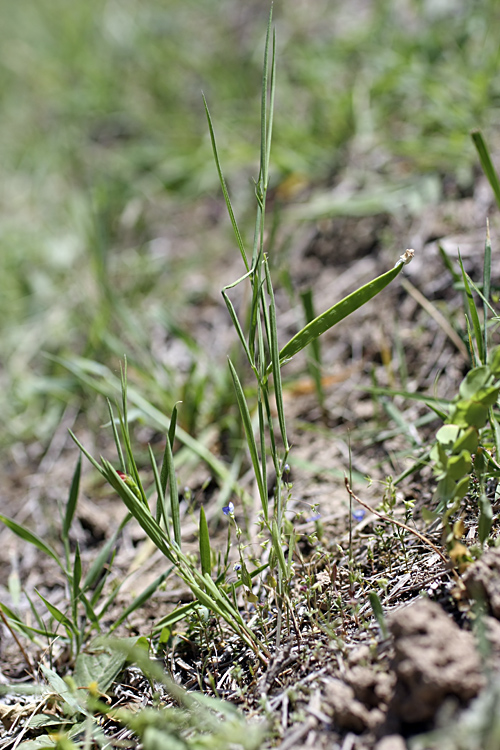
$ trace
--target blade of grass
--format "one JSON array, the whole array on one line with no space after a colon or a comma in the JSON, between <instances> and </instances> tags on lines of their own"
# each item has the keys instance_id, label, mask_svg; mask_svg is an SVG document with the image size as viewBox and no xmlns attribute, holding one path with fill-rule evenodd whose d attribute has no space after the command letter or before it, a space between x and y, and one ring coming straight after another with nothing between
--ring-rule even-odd
<instances>
[{"instance_id":1,"label":"blade of grass","mask_svg":"<svg viewBox=\"0 0 500 750\"><path fill-rule=\"evenodd\" d=\"M218 152L213 125L207 103L204 95L202 94L210 135L214 157L224 198L235 236L246 270L250 270L242 238L236 220L229 195L223 174Z\"/></svg>"},{"instance_id":2,"label":"blade of grass","mask_svg":"<svg viewBox=\"0 0 500 750\"><path fill-rule=\"evenodd\" d=\"M270 300L269 307L269 325L270 337L269 346L271 351L273 376L276 407L285 454L289 453L283 398L283 394L279 353L276 310L274 294L267 257L264 262L267 286L267 291Z\"/></svg>"},{"instance_id":3,"label":"blade of grass","mask_svg":"<svg viewBox=\"0 0 500 750\"><path fill-rule=\"evenodd\" d=\"M263 509L267 507L267 493L263 481L258 451L252 426L251 418L240 381L231 360L228 360L228 362L234 386L248 446L261 501Z\"/></svg>"},{"instance_id":4,"label":"blade of grass","mask_svg":"<svg viewBox=\"0 0 500 750\"><path fill-rule=\"evenodd\" d=\"M462 273L462 277L465 289L470 318L474 335L474 339L477 347L478 358L481 364L485 364L485 353L483 336L483 332L481 326L477 309L468 280L468 276L465 271L460 253L459 254L459 263Z\"/></svg>"},{"instance_id":5,"label":"blade of grass","mask_svg":"<svg viewBox=\"0 0 500 750\"><path fill-rule=\"evenodd\" d=\"M205 512L202 505L200 509L199 530L199 548L201 567L203 576L207 575L211 576L211 551L209 533Z\"/></svg>"},{"instance_id":6,"label":"blade of grass","mask_svg":"<svg viewBox=\"0 0 500 750\"><path fill-rule=\"evenodd\" d=\"M471 134L472 139L478 153L478 154L482 168L492 188L498 206L500 209L500 183L495 168L494 168L488 148L480 130L474 130Z\"/></svg>"},{"instance_id":7,"label":"blade of grass","mask_svg":"<svg viewBox=\"0 0 500 750\"><path fill-rule=\"evenodd\" d=\"M81 473L81 455L80 453L73 476L68 500L62 526L62 536L63 540L67 540L77 504Z\"/></svg>"},{"instance_id":8,"label":"blade of grass","mask_svg":"<svg viewBox=\"0 0 500 750\"><path fill-rule=\"evenodd\" d=\"M36 547L42 552L52 558L63 571L64 568L56 552L39 537L28 529L5 516L0 514L0 522L4 523L14 533L23 540L26 541Z\"/></svg>"},{"instance_id":9,"label":"blade of grass","mask_svg":"<svg viewBox=\"0 0 500 750\"><path fill-rule=\"evenodd\" d=\"M489 222L487 218L487 223L485 247L484 259L483 282L483 293L484 297L483 304L483 323L484 349L486 360L488 357L488 302L490 296L491 282L491 243Z\"/></svg>"},{"instance_id":10,"label":"blade of grass","mask_svg":"<svg viewBox=\"0 0 500 750\"><path fill-rule=\"evenodd\" d=\"M381 291L398 276L405 264L404 260L400 259L391 270L371 281L345 298L317 317L297 333L280 351L280 364L284 364L313 341L339 322L364 305Z\"/></svg>"},{"instance_id":11,"label":"blade of grass","mask_svg":"<svg viewBox=\"0 0 500 750\"><path fill-rule=\"evenodd\" d=\"M110 416L110 420L114 438L116 448L119 459L121 469L123 473L127 473L127 468L120 441L113 412L111 403L108 397L106 400Z\"/></svg>"},{"instance_id":12,"label":"blade of grass","mask_svg":"<svg viewBox=\"0 0 500 750\"><path fill-rule=\"evenodd\" d=\"M154 593L163 583L168 577L174 569L172 565L168 570L164 572L159 576L135 598L127 608L121 612L118 618L113 623L110 628L110 632L114 631L129 615L142 606L145 602L149 600Z\"/></svg>"}]
</instances>

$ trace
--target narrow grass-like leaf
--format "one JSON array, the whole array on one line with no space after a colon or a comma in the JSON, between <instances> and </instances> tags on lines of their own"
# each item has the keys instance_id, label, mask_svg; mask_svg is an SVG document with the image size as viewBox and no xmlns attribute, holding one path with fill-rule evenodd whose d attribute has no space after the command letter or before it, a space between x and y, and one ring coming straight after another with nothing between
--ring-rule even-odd
<instances>
[{"instance_id":1,"label":"narrow grass-like leaf","mask_svg":"<svg viewBox=\"0 0 500 750\"><path fill-rule=\"evenodd\" d=\"M204 95L202 95L207 118L214 157L224 198L233 229L240 252L247 271L250 270L242 238L237 223L225 181L223 174L218 152L213 125L207 103Z\"/></svg>"},{"instance_id":2,"label":"narrow grass-like leaf","mask_svg":"<svg viewBox=\"0 0 500 750\"><path fill-rule=\"evenodd\" d=\"M75 550L73 570L72 585L72 596L74 601L76 602L80 594L80 586L82 571L82 566L79 545L77 541ZM75 620L76 623L76 617Z\"/></svg>"},{"instance_id":3,"label":"narrow grass-like leaf","mask_svg":"<svg viewBox=\"0 0 500 750\"><path fill-rule=\"evenodd\" d=\"M448 255L444 249L441 244L438 244L438 249L442 259L445 266L449 272L453 279L454 284L458 284L460 281L460 276L455 269Z\"/></svg>"},{"instance_id":4,"label":"narrow grass-like leaf","mask_svg":"<svg viewBox=\"0 0 500 750\"><path fill-rule=\"evenodd\" d=\"M404 265L404 261L399 260L391 270L371 281L345 298L317 317L297 333L280 351L280 363L284 364L313 341L339 322L364 305L381 291L398 276Z\"/></svg>"},{"instance_id":5,"label":"narrow grass-like leaf","mask_svg":"<svg viewBox=\"0 0 500 750\"><path fill-rule=\"evenodd\" d=\"M486 360L488 359L488 301L490 296L491 282L491 253L492 255L489 222L487 219L487 224L485 246L484 260L483 277L483 293L484 297L483 306L483 325L484 349Z\"/></svg>"},{"instance_id":6,"label":"narrow grass-like leaf","mask_svg":"<svg viewBox=\"0 0 500 750\"><path fill-rule=\"evenodd\" d=\"M500 182L497 174L492 162L488 147L487 146L482 134L479 130L474 130L471 134L472 139L478 153L482 168L492 188L498 206L500 209Z\"/></svg>"},{"instance_id":7,"label":"narrow grass-like leaf","mask_svg":"<svg viewBox=\"0 0 500 750\"><path fill-rule=\"evenodd\" d=\"M470 318L472 324L474 335L474 339L476 344L479 360L481 364L485 364L485 354L483 333L477 309L468 280L468 276L465 271L460 254L459 255L459 261L469 310Z\"/></svg>"},{"instance_id":8,"label":"narrow grass-like leaf","mask_svg":"<svg viewBox=\"0 0 500 750\"><path fill-rule=\"evenodd\" d=\"M118 493L121 498L130 512L137 521L148 537L152 540L155 545L171 562L175 564L175 560L168 543L165 533L157 523L151 514L149 508L142 503L122 480L110 463L103 459L103 466L107 480Z\"/></svg>"},{"instance_id":9,"label":"narrow grass-like leaf","mask_svg":"<svg viewBox=\"0 0 500 750\"><path fill-rule=\"evenodd\" d=\"M28 529L5 516L0 514L0 521L13 531L17 536L38 548L38 549L52 558L57 563L60 568L64 570L64 567L59 558L56 552L39 537Z\"/></svg>"},{"instance_id":10,"label":"narrow grass-like leaf","mask_svg":"<svg viewBox=\"0 0 500 750\"><path fill-rule=\"evenodd\" d=\"M116 448L119 459L121 470L123 473L127 473L127 467L123 453L114 416L111 403L109 399L110 398L106 398L108 409L110 416L110 421L113 433Z\"/></svg>"},{"instance_id":11,"label":"narrow grass-like leaf","mask_svg":"<svg viewBox=\"0 0 500 750\"><path fill-rule=\"evenodd\" d=\"M110 632L112 632L132 613L148 601L155 592L162 584L172 572L174 570L174 566L173 566L159 576L137 596L127 608L121 612L118 618L113 623L110 628Z\"/></svg>"},{"instance_id":12,"label":"narrow grass-like leaf","mask_svg":"<svg viewBox=\"0 0 500 750\"><path fill-rule=\"evenodd\" d=\"M67 541L69 532L76 508L79 490L81 471L81 455L80 453L73 476L68 500L62 526L62 539Z\"/></svg>"},{"instance_id":13,"label":"narrow grass-like leaf","mask_svg":"<svg viewBox=\"0 0 500 750\"><path fill-rule=\"evenodd\" d=\"M177 422L178 412L177 403L173 406L168 433L169 442L170 442L171 449L173 452L176 433Z\"/></svg>"},{"instance_id":14,"label":"narrow grass-like leaf","mask_svg":"<svg viewBox=\"0 0 500 750\"><path fill-rule=\"evenodd\" d=\"M264 414L263 399L266 395L266 392L259 388L258 395L258 417L261 455L266 456L266 435L264 427ZM261 498L261 504L266 524L269 524L269 509L268 496L266 491L265 495L265 499ZM267 463L264 459L261 464L261 471L263 487L267 487ZM269 434L272 442L274 441L274 436L272 426L268 419L268 424L270 424Z\"/></svg>"},{"instance_id":15,"label":"narrow grass-like leaf","mask_svg":"<svg viewBox=\"0 0 500 750\"><path fill-rule=\"evenodd\" d=\"M267 291L270 300L269 309L269 329L270 339L269 344L271 351L274 386L276 405L282 440L286 454L289 450L284 410L283 393L281 375L281 370L279 357L278 334L277 327L276 310L274 294L267 258L264 261L267 286Z\"/></svg>"},{"instance_id":16,"label":"narrow grass-like leaf","mask_svg":"<svg viewBox=\"0 0 500 750\"><path fill-rule=\"evenodd\" d=\"M268 78L269 64L268 60L271 31L272 17L272 5L271 7L268 20L265 45L262 82L261 101L261 131L260 146L261 150L260 163L260 179L264 192L267 188L268 180L268 152L270 148L270 134L268 130L268 110L267 106L268 90Z\"/></svg>"},{"instance_id":17,"label":"narrow grass-like leaf","mask_svg":"<svg viewBox=\"0 0 500 750\"><path fill-rule=\"evenodd\" d=\"M54 618L54 619L64 626L69 638L77 635L77 631L76 626L63 612L53 605L36 589L35 590L36 593L44 603L50 613Z\"/></svg>"},{"instance_id":18,"label":"narrow grass-like leaf","mask_svg":"<svg viewBox=\"0 0 500 750\"><path fill-rule=\"evenodd\" d=\"M118 535L124 527L132 518L132 514L129 513L120 525L119 529L115 531L111 537L102 548L94 559L91 566L87 572L81 589L85 592L90 588L94 586L97 580L102 574L104 567L116 545Z\"/></svg>"},{"instance_id":19,"label":"narrow grass-like leaf","mask_svg":"<svg viewBox=\"0 0 500 750\"><path fill-rule=\"evenodd\" d=\"M202 505L200 509L199 530L199 549L202 574L211 576L211 551L209 533L205 512Z\"/></svg>"},{"instance_id":20,"label":"narrow grass-like leaf","mask_svg":"<svg viewBox=\"0 0 500 750\"><path fill-rule=\"evenodd\" d=\"M167 436L161 474L161 487L165 496L166 492L166 487L168 483L170 503L170 516L172 520L173 534L175 540L180 550L181 546L181 533L178 490L177 479L174 464L172 449L169 436Z\"/></svg>"},{"instance_id":21,"label":"narrow grass-like leaf","mask_svg":"<svg viewBox=\"0 0 500 750\"><path fill-rule=\"evenodd\" d=\"M66 368L95 391L107 396L109 392L119 388L119 382L109 369L94 362L83 358L66 359L58 357L50 356L51 360L60 364ZM194 438L181 428L177 426L176 433L177 439L188 449L211 468L215 475L219 477L224 481L230 478L229 470L223 461L219 460L201 441ZM132 387L128 387L127 390L129 399L145 416L149 420L163 430L168 430L170 426L170 420ZM84 448L71 431L69 431L73 439L98 471L103 474L102 468ZM233 485L234 492L241 493L241 488L236 481ZM104 383L89 377L88 373L103 379Z\"/></svg>"},{"instance_id":22,"label":"narrow grass-like leaf","mask_svg":"<svg viewBox=\"0 0 500 750\"><path fill-rule=\"evenodd\" d=\"M287 560L286 577L286 581L290 581L292 576L293 564L293 558L297 536L296 528L292 528L292 530L290 534Z\"/></svg>"},{"instance_id":23,"label":"narrow grass-like leaf","mask_svg":"<svg viewBox=\"0 0 500 750\"><path fill-rule=\"evenodd\" d=\"M151 446L152 445L148 445L148 449L155 482L155 486L157 495L156 518L156 521L159 525L162 518L164 523L166 533L170 539L170 530L168 520L168 513L165 501L165 495L162 483L161 478Z\"/></svg>"},{"instance_id":24,"label":"narrow grass-like leaf","mask_svg":"<svg viewBox=\"0 0 500 750\"><path fill-rule=\"evenodd\" d=\"M181 620L195 608L199 606L198 601L194 601L178 607L171 613L155 623L153 627L153 633L156 634L160 632L163 628L172 626Z\"/></svg>"},{"instance_id":25,"label":"narrow grass-like leaf","mask_svg":"<svg viewBox=\"0 0 500 750\"><path fill-rule=\"evenodd\" d=\"M287 568L286 562L283 551L280 532L276 521L273 521L272 530L272 536L273 548L276 555L281 572L286 580Z\"/></svg>"},{"instance_id":26,"label":"narrow grass-like leaf","mask_svg":"<svg viewBox=\"0 0 500 750\"><path fill-rule=\"evenodd\" d=\"M225 291L230 287L223 287L222 294L232 321L248 360L252 366L254 361L249 348L244 334L237 316L236 312L232 303L229 297Z\"/></svg>"},{"instance_id":27,"label":"narrow grass-like leaf","mask_svg":"<svg viewBox=\"0 0 500 750\"><path fill-rule=\"evenodd\" d=\"M372 607L373 612L382 632L383 637L386 638L388 637L388 631L382 606L380 599L376 591L372 591L368 594L370 603Z\"/></svg>"},{"instance_id":28,"label":"narrow grass-like leaf","mask_svg":"<svg viewBox=\"0 0 500 750\"><path fill-rule=\"evenodd\" d=\"M263 507L266 503L266 488L264 487L258 452L249 411L240 381L231 360L228 360L230 370L233 381L237 399L252 463L259 491L259 494Z\"/></svg>"}]
</instances>

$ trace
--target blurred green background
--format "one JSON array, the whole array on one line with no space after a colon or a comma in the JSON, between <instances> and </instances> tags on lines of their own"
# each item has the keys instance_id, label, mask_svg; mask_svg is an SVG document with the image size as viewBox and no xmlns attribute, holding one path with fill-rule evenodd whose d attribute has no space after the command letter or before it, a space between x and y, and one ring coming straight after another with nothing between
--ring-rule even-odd
<instances>
[{"instance_id":1,"label":"blurred green background","mask_svg":"<svg viewBox=\"0 0 500 750\"><path fill-rule=\"evenodd\" d=\"M209 274L228 253L237 253L221 201L202 100L203 90L210 106L227 181L245 233L251 232L252 184L258 166L260 76L269 3L258 0L12 0L3 4L0 28L0 154L2 169L0 208L0 378L1 446L32 439L47 444L67 403L86 403L80 380L48 355L72 358L78 355L114 367L126 352L146 392L159 407L168 410L178 398L192 400L188 428L195 433L216 418L225 394L226 362L208 372L199 366L204 353L191 335L186 308L201 301L215 283ZM468 130L480 126L494 144L500 93L498 32L500 5L496 0L278 0L274 5L278 72L271 187L280 188L288 204L305 199L298 188L326 190L338 173L351 171L360 195L370 184L377 197L367 211L387 210L387 197L399 189L421 192L421 203L439 198L444 176L464 195L472 187L475 159ZM159 340L181 341L188 360L182 373L159 356ZM421 188L425 176L432 178L433 190Z\"/></svg>"}]
</instances>

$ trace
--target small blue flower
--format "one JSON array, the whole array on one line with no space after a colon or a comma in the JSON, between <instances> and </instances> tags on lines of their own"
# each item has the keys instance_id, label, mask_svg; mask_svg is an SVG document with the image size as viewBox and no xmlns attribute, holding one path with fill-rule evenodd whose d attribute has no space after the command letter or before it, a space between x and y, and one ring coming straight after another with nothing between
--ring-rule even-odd
<instances>
[{"instance_id":1,"label":"small blue flower","mask_svg":"<svg viewBox=\"0 0 500 750\"><path fill-rule=\"evenodd\" d=\"M240 563L235 563L233 567L234 572L235 571L237 571L241 570L242 567Z\"/></svg>"},{"instance_id":2,"label":"small blue flower","mask_svg":"<svg viewBox=\"0 0 500 750\"><path fill-rule=\"evenodd\" d=\"M362 521L365 515L365 510L363 509L357 509L352 512L352 516L355 521L358 522Z\"/></svg>"},{"instance_id":3,"label":"small blue flower","mask_svg":"<svg viewBox=\"0 0 500 750\"><path fill-rule=\"evenodd\" d=\"M306 522L311 522L319 520L321 518L321 514L318 512L306 519Z\"/></svg>"},{"instance_id":4,"label":"small blue flower","mask_svg":"<svg viewBox=\"0 0 500 750\"><path fill-rule=\"evenodd\" d=\"M230 501L228 505L223 507L222 510L225 516L230 515L234 513L234 504L231 502Z\"/></svg>"}]
</instances>

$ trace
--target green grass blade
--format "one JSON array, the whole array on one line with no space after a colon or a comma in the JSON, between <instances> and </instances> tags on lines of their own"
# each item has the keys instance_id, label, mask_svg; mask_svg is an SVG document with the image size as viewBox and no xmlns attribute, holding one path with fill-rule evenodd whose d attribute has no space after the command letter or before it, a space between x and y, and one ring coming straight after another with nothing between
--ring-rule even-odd
<instances>
[{"instance_id":1,"label":"green grass blade","mask_svg":"<svg viewBox=\"0 0 500 750\"><path fill-rule=\"evenodd\" d=\"M44 603L47 609L57 622L63 625L69 637L71 640L71 636L77 636L77 630L75 625L63 612L53 605L36 589L35 590L36 593Z\"/></svg>"},{"instance_id":2,"label":"green grass blade","mask_svg":"<svg viewBox=\"0 0 500 750\"><path fill-rule=\"evenodd\" d=\"M223 174L218 152L213 125L207 103L204 95L202 95L209 129L213 152L220 183L228 212L233 229L240 252L247 271L250 270L242 238L237 223L225 181Z\"/></svg>"},{"instance_id":3,"label":"green grass blade","mask_svg":"<svg viewBox=\"0 0 500 750\"><path fill-rule=\"evenodd\" d=\"M286 581L287 567L282 546L280 533L276 521L273 521L272 528L272 539L273 547L276 557L278 561L279 567Z\"/></svg>"},{"instance_id":4,"label":"green grass blade","mask_svg":"<svg viewBox=\"0 0 500 750\"><path fill-rule=\"evenodd\" d=\"M472 325L479 360L481 364L485 364L485 355L483 333L479 318L478 312L469 282L468 277L465 271L460 254L459 255L459 262L462 273L462 277L465 289L470 318Z\"/></svg>"},{"instance_id":5,"label":"green grass blade","mask_svg":"<svg viewBox=\"0 0 500 750\"><path fill-rule=\"evenodd\" d=\"M107 480L116 491L132 515L155 545L174 565L176 562L169 545L165 533L156 522L151 513L148 507L143 504L122 480L110 463L103 459L103 466Z\"/></svg>"},{"instance_id":6,"label":"green grass blade","mask_svg":"<svg viewBox=\"0 0 500 750\"><path fill-rule=\"evenodd\" d=\"M170 437L167 436L161 474L160 476L162 493L166 494L166 489L168 484L170 503L170 516L172 520L173 534L177 544L181 549L181 533L179 503L178 488ZM165 522L166 520L166 509L165 511Z\"/></svg>"},{"instance_id":7,"label":"green grass blade","mask_svg":"<svg viewBox=\"0 0 500 750\"><path fill-rule=\"evenodd\" d=\"M162 518L163 518L166 533L170 537L170 532L168 520L168 512L165 500L165 492L163 488L161 478L151 446L152 445L148 445L150 460L153 472L157 497L156 517L156 521L159 525ZM166 440L169 440L168 435Z\"/></svg>"},{"instance_id":8,"label":"green grass blade","mask_svg":"<svg viewBox=\"0 0 500 750\"><path fill-rule=\"evenodd\" d=\"M166 627L169 628L181 620L195 608L199 605L197 601L194 601L178 607L171 613L155 623L153 627L153 634L157 634Z\"/></svg>"},{"instance_id":9,"label":"green grass blade","mask_svg":"<svg viewBox=\"0 0 500 750\"><path fill-rule=\"evenodd\" d=\"M203 576L207 575L211 576L211 551L209 533L205 512L202 505L200 509L199 530L199 548L201 567Z\"/></svg>"},{"instance_id":10,"label":"green grass blade","mask_svg":"<svg viewBox=\"0 0 500 750\"><path fill-rule=\"evenodd\" d=\"M375 617L377 621L382 632L383 637L387 638L389 634L385 619L381 602L377 592L371 590L368 595L371 606Z\"/></svg>"},{"instance_id":11,"label":"green grass blade","mask_svg":"<svg viewBox=\"0 0 500 750\"><path fill-rule=\"evenodd\" d=\"M264 195L268 184L268 165L269 163L268 152L270 148L270 133L268 127L268 110L267 106L268 92L269 56L269 49L271 33L272 15L273 10L271 5L268 21L265 44L262 83L261 100L261 135L260 146L261 150L260 161L260 177L259 181ZM274 48L273 50L273 58L274 56Z\"/></svg>"},{"instance_id":12,"label":"green grass blade","mask_svg":"<svg viewBox=\"0 0 500 750\"><path fill-rule=\"evenodd\" d=\"M54 560L63 571L64 567L59 558L56 552L39 537L28 529L22 526L6 516L0 514L0 522L4 523L9 528L21 539L35 546L42 552L46 554Z\"/></svg>"},{"instance_id":13,"label":"green grass blade","mask_svg":"<svg viewBox=\"0 0 500 750\"><path fill-rule=\"evenodd\" d=\"M116 545L117 538L122 529L128 521L132 518L132 514L127 514L127 516L121 524L119 528L111 537L102 548L97 555L94 560L86 575L82 585L82 591L86 592L95 585L98 578L102 575L104 568L110 557Z\"/></svg>"},{"instance_id":14,"label":"green grass blade","mask_svg":"<svg viewBox=\"0 0 500 750\"><path fill-rule=\"evenodd\" d=\"M109 369L90 360L79 358L68 359L50 356L51 360L59 363L95 391L108 397L110 391L115 391L119 386L119 382ZM230 472L225 463L212 454L208 448L181 428L177 426L176 433L177 439L190 451L207 464L214 473L224 481L230 479ZM132 387L128 387L127 391L130 402L143 412L146 419L163 430L168 430L170 426L170 420ZM83 447L71 431L69 431L73 439L98 471L103 474L102 468ZM233 485L234 491L239 494L241 489L236 481ZM99 378L102 382L89 376L89 373Z\"/></svg>"},{"instance_id":15,"label":"green grass blade","mask_svg":"<svg viewBox=\"0 0 500 750\"><path fill-rule=\"evenodd\" d=\"M172 411L168 433L169 440L172 451L173 451L176 434L178 411L177 404L174 404Z\"/></svg>"},{"instance_id":16,"label":"green grass blade","mask_svg":"<svg viewBox=\"0 0 500 750\"><path fill-rule=\"evenodd\" d=\"M155 592L163 583L175 568L173 566L159 576L136 597L132 602L119 616L117 620L115 620L110 628L110 632L112 632L132 613L143 605L147 601L148 601Z\"/></svg>"},{"instance_id":17,"label":"green grass blade","mask_svg":"<svg viewBox=\"0 0 500 750\"><path fill-rule=\"evenodd\" d=\"M484 297L483 304L483 323L484 349L486 360L488 357L488 305L487 303L490 297L491 283L491 254L492 256L489 222L487 219L487 224L484 259L483 282L483 293Z\"/></svg>"},{"instance_id":18,"label":"green grass blade","mask_svg":"<svg viewBox=\"0 0 500 750\"><path fill-rule=\"evenodd\" d=\"M289 450L284 410L283 394L279 356L278 338L276 312L274 293L267 259L265 259L265 270L267 286L267 290L270 302L269 307L269 332L270 338L269 343L272 359L272 367L276 405L281 435L286 454Z\"/></svg>"},{"instance_id":19,"label":"green grass blade","mask_svg":"<svg viewBox=\"0 0 500 750\"><path fill-rule=\"evenodd\" d=\"M80 453L73 476L68 500L62 526L62 539L67 541L69 532L75 512L78 497L81 473L81 455Z\"/></svg>"},{"instance_id":20,"label":"green grass blade","mask_svg":"<svg viewBox=\"0 0 500 750\"><path fill-rule=\"evenodd\" d=\"M296 334L280 351L280 363L284 364L313 341L339 322L364 305L381 291L398 276L404 265L404 260L400 259L391 270L371 281L345 298L317 317Z\"/></svg>"},{"instance_id":21,"label":"green grass blade","mask_svg":"<svg viewBox=\"0 0 500 750\"><path fill-rule=\"evenodd\" d=\"M263 506L267 504L267 499L266 490L263 481L257 446L252 426L251 418L240 381L231 360L228 360L228 362L234 386L248 446L261 501Z\"/></svg>"},{"instance_id":22,"label":"green grass blade","mask_svg":"<svg viewBox=\"0 0 500 750\"><path fill-rule=\"evenodd\" d=\"M482 134L479 130L474 130L471 134L472 139L478 153L478 154L482 168L492 188L498 206L500 209L500 183L495 168L494 168L488 148Z\"/></svg>"},{"instance_id":23,"label":"green grass blade","mask_svg":"<svg viewBox=\"0 0 500 750\"><path fill-rule=\"evenodd\" d=\"M253 364L253 359L250 352L247 342L233 305L229 297L226 292L228 287L223 287L222 293L225 303L234 326L244 350L248 360L251 365Z\"/></svg>"},{"instance_id":24,"label":"green grass blade","mask_svg":"<svg viewBox=\"0 0 500 750\"><path fill-rule=\"evenodd\" d=\"M113 412L111 403L108 397L106 400L110 417L110 421L112 429L117 452L119 459L121 469L123 473L127 473L127 468L120 441Z\"/></svg>"},{"instance_id":25,"label":"green grass blade","mask_svg":"<svg viewBox=\"0 0 500 750\"><path fill-rule=\"evenodd\" d=\"M76 602L80 594L80 587L82 572L82 565L81 560L80 549L77 541L75 552L73 569L72 588L72 597L74 602Z\"/></svg>"}]
</instances>

